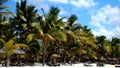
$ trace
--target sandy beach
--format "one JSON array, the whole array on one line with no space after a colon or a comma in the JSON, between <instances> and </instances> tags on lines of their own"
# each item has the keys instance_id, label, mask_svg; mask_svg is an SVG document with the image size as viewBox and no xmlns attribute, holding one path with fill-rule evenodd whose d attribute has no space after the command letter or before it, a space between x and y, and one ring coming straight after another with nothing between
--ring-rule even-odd
<instances>
[{"instance_id":1,"label":"sandy beach","mask_svg":"<svg viewBox=\"0 0 120 68\"><path fill-rule=\"evenodd\" d=\"M115 68L115 66L114 65L106 64L104 65L106 66L100 67L96 66L96 64L95 63L91 64L93 66L89 67L83 65L85 64L81 63L78 63L80 64L73 64L72 66L68 65L64 65L56 66L46 66L48 65L43 66L39 65L31 66L26 66L20 67L16 66L10 67L12 66L8 67L7 68ZM1 68L5 68L7 67L0 67Z\"/></svg>"}]
</instances>

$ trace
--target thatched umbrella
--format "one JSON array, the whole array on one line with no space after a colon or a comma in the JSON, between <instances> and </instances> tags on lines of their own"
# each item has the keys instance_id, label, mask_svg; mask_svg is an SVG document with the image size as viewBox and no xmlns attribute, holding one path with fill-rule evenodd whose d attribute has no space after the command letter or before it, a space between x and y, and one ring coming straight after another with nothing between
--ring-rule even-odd
<instances>
[{"instance_id":1,"label":"thatched umbrella","mask_svg":"<svg viewBox=\"0 0 120 68\"><path fill-rule=\"evenodd\" d=\"M57 58L58 58L62 57L58 54L55 54L51 55L51 57L52 61L53 59L52 63L56 63Z\"/></svg>"},{"instance_id":2,"label":"thatched umbrella","mask_svg":"<svg viewBox=\"0 0 120 68\"><path fill-rule=\"evenodd\" d=\"M18 48L14 50L13 53L14 54L18 54L18 55L20 59L20 56L19 55L26 54L25 51L24 51L19 48ZM0 51L0 54L5 54L5 49L3 47Z\"/></svg>"},{"instance_id":3,"label":"thatched umbrella","mask_svg":"<svg viewBox=\"0 0 120 68\"><path fill-rule=\"evenodd\" d=\"M119 59L115 58L112 58L113 61L117 61Z\"/></svg>"},{"instance_id":4,"label":"thatched umbrella","mask_svg":"<svg viewBox=\"0 0 120 68\"><path fill-rule=\"evenodd\" d=\"M19 48L18 48L14 50L14 54L26 54L25 51L24 51Z\"/></svg>"},{"instance_id":5,"label":"thatched umbrella","mask_svg":"<svg viewBox=\"0 0 120 68\"><path fill-rule=\"evenodd\" d=\"M62 57L58 54L55 54L51 55L51 58L58 58Z\"/></svg>"},{"instance_id":6,"label":"thatched umbrella","mask_svg":"<svg viewBox=\"0 0 120 68\"><path fill-rule=\"evenodd\" d=\"M19 48L18 48L14 50L13 54L26 54L25 51L24 51ZM0 50L0 54L5 54L5 49L3 48Z\"/></svg>"},{"instance_id":7,"label":"thatched umbrella","mask_svg":"<svg viewBox=\"0 0 120 68\"><path fill-rule=\"evenodd\" d=\"M106 58L105 57L101 57L100 60L106 60Z\"/></svg>"},{"instance_id":8,"label":"thatched umbrella","mask_svg":"<svg viewBox=\"0 0 120 68\"><path fill-rule=\"evenodd\" d=\"M103 63L104 61L105 63L106 59L105 57L101 57L100 59Z\"/></svg>"},{"instance_id":9,"label":"thatched umbrella","mask_svg":"<svg viewBox=\"0 0 120 68\"><path fill-rule=\"evenodd\" d=\"M14 50L14 54L17 54L18 56L18 61L21 63L20 55L26 54L25 51L24 51L19 48L18 48ZM19 65L21 65L20 63Z\"/></svg>"},{"instance_id":10,"label":"thatched umbrella","mask_svg":"<svg viewBox=\"0 0 120 68\"><path fill-rule=\"evenodd\" d=\"M87 56L83 56L82 59L84 61L88 61L90 58Z\"/></svg>"}]
</instances>

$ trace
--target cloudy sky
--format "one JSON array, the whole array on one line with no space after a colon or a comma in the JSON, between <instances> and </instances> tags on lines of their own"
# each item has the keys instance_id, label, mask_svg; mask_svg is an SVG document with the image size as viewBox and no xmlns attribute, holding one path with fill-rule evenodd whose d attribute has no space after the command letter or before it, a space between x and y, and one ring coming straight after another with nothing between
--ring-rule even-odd
<instances>
[{"instance_id":1,"label":"cloudy sky","mask_svg":"<svg viewBox=\"0 0 120 68\"><path fill-rule=\"evenodd\" d=\"M32 5L36 6L36 8L40 11L38 12L42 11L39 9L43 8L46 12L50 10L48 9L52 6L58 7L61 11L59 15L61 17L66 16L68 17L73 14L77 15L78 19L79 20L75 21L85 26L86 25L90 28L95 36L99 35L103 35L107 36L108 39L111 39L112 37L116 37L120 38L120 0L28 0L28 4L32 4ZM15 5L17 0L9 0L6 4L7 5L11 6L11 11L15 12ZM18 0L19 1L21 0Z\"/></svg>"}]
</instances>

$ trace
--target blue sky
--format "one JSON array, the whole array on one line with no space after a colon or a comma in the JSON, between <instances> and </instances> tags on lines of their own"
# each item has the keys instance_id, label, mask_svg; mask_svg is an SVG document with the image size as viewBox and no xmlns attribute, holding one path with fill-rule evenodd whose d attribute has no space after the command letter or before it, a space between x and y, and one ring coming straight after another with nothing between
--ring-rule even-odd
<instances>
[{"instance_id":1,"label":"blue sky","mask_svg":"<svg viewBox=\"0 0 120 68\"><path fill-rule=\"evenodd\" d=\"M76 22L81 24L85 26L86 25L89 27L95 36L102 35L104 35L109 39L113 38L111 37L116 37L120 38L120 0L103 0L105 1L101 0L28 0L28 4L32 4L32 5L36 6L36 8L40 11L38 12L42 11L39 9L43 8L47 12L51 6L53 6L58 7L61 11L59 15L61 17L66 16L68 17L73 14L77 15L78 19ZM5 4L11 6L11 11L15 12L15 7L16 1L21 1L19 0L10 0Z\"/></svg>"}]
</instances>

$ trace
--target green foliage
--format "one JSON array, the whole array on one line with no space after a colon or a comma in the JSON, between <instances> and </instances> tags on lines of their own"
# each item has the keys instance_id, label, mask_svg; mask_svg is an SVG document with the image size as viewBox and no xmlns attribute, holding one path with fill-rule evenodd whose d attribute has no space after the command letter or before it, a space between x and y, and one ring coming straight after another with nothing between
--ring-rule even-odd
<instances>
[{"instance_id":1,"label":"green foliage","mask_svg":"<svg viewBox=\"0 0 120 68\"><path fill-rule=\"evenodd\" d=\"M26 48L27 48L27 45L23 44L15 44L13 39L10 39L9 41L4 44L5 53L7 57L10 57L13 53L14 55L14 50L21 47Z\"/></svg>"},{"instance_id":2,"label":"green foliage","mask_svg":"<svg viewBox=\"0 0 120 68\"><path fill-rule=\"evenodd\" d=\"M43 64L44 63L49 60L45 60L46 58L50 60L50 56L54 53L56 53L60 54L62 59L59 61L66 62L67 62L71 60L74 61L76 57L77 58L84 61L84 56L94 60L99 60L99 57L103 56L104 57L114 58L115 57L119 59L120 53L120 39L118 38L112 38L112 40L107 40L105 36L99 36L95 37L90 29L86 26L84 26L79 23L75 23L76 19L77 21L77 17L76 15L72 15L69 17L65 17L59 18L59 15L58 17L60 10L56 7L51 7L48 13L44 13L46 12L42 9L43 15L38 14L37 11L33 5L27 5L27 1L25 0L21 0L21 2L17 2L16 5L16 12L15 14L11 13L12 15L12 17L8 20L3 20L1 16L3 16L0 14L1 19L0 26L1 27L2 25L2 28L0 30L0 45L3 45L5 50L6 56L9 57L13 54L15 49L19 48L19 47L29 52L27 54L29 60L32 59L35 61L39 61L43 60ZM67 18L67 21L64 21L65 18ZM15 39L10 39L13 38ZM32 58L35 57L34 59Z\"/></svg>"},{"instance_id":3,"label":"green foliage","mask_svg":"<svg viewBox=\"0 0 120 68\"><path fill-rule=\"evenodd\" d=\"M26 40L28 43L32 41L34 37L34 34L29 34L26 39Z\"/></svg>"},{"instance_id":4,"label":"green foliage","mask_svg":"<svg viewBox=\"0 0 120 68\"><path fill-rule=\"evenodd\" d=\"M60 30L54 28L47 33L49 34L55 38L57 40L62 41L66 41L66 37L65 33Z\"/></svg>"}]
</instances>

